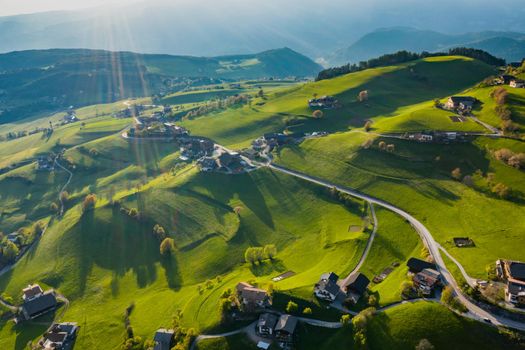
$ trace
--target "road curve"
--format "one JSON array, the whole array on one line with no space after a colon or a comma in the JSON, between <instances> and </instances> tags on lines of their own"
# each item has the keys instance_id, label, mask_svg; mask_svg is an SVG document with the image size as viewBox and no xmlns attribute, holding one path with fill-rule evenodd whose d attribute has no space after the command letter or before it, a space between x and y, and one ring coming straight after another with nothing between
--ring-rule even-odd
<instances>
[{"instance_id":1,"label":"road curve","mask_svg":"<svg viewBox=\"0 0 525 350\"><path fill-rule=\"evenodd\" d=\"M321 186L329 188L334 188L342 192L380 206L393 212L399 215L409 222L420 236L427 247L436 264L436 266L446 283L453 288L458 298L466 307L469 311L463 315L481 322L488 320L492 324L498 326L503 326L520 330L525 330L525 324L498 315L494 315L474 304L471 300L464 296L460 288L452 275L447 269L440 252L439 245L434 239L430 232L422 223L405 211L391 204L384 201L349 188L343 187L330 182L273 164L268 164L269 168L282 173L290 175Z\"/></svg>"},{"instance_id":2,"label":"road curve","mask_svg":"<svg viewBox=\"0 0 525 350\"><path fill-rule=\"evenodd\" d=\"M378 226L378 222L374 207L372 203L368 202L373 220L374 227L372 232L368 240L364 251L358 263L350 273L340 282L341 288L347 285L350 278L356 273L358 273L365 261L370 251L375 237L377 232Z\"/></svg>"}]
</instances>

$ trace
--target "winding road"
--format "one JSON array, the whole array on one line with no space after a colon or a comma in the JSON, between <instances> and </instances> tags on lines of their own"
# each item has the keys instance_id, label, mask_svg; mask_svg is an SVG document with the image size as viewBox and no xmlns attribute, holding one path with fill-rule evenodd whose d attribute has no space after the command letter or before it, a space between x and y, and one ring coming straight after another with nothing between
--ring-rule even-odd
<instances>
[{"instance_id":1,"label":"winding road","mask_svg":"<svg viewBox=\"0 0 525 350\"><path fill-rule=\"evenodd\" d=\"M62 199L62 194L70 183L72 179L73 175L73 173L69 170L60 164L56 158L55 160L55 164L59 167L65 171L69 174L69 177L67 181L63 186L60 191L58 196L61 205L60 212L60 218L63 214L65 205Z\"/></svg>"},{"instance_id":2,"label":"winding road","mask_svg":"<svg viewBox=\"0 0 525 350\"><path fill-rule=\"evenodd\" d=\"M399 208L389 203L371 196L364 194L352 189L337 185L333 183L273 164L269 164L268 167L273 170L299 178L304 180L324 187L337 189L339 191L364 200L389 210L399 215L409 222L420 236L427 247L436 264L437 268L441 274L445 282L453 288L458 298L468 311L464 316L483 322L488 322L496 326L503 326L520 330L525 330L525 324L497 315L492 314L483 309L478 306L468 298L464 296L461 290L453 276L448 270L441 255L439 245L434 239L429 230L423 224L410 214Z\"/></svg>"}]
</instances>

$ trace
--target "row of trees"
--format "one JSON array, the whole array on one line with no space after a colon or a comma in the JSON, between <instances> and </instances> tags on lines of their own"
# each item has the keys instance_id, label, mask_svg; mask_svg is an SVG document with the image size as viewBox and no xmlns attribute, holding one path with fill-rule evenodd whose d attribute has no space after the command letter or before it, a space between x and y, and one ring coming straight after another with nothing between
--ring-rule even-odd
<instances>
[{"instance_id":1,"label":"row of trees","mask_svg":"<svg viewBox=\"0 0 525 350\"><path fill-rule=\"evenodd\" d=\"M456 168L451 171L451 177L458 181L462 181L466 185L470 187L476 187L476 181L480 182L483 179L491 193L502 199L505 199L510 197L512 191L508 186L503 183L494 183L494 174L492 173L487 174L487 178L483 177L483 173L479 170L472 176L468 175L463 176L462 172L460 168Z\"/></svg>"},{"instance_id":2,"label":"row of trees","mask_svg":"<svg viewBox=\"0 0 525 350\"><path fill-rule=\"evenodd\" d=\"M263 261L268 259L272 260L276 257L277 253L277 249L274 244L270 244L263 247L248 247L245 252L244 256L246 262L253 264L257 262L261 263Z\"/></svg>"},{"instance_id":3,"label":"row of trees","mask_svg":"<svg viewBox=\"0 0 525 350\"><path fill-rule=\"evenodd\" d=\"M493 98L496 103L495 111L498 116L501 120L501 129L506 133L510 132L514 132L518 130L518 126L512 122L512 113L507 105L508 99L508 94L507 90L503 87L497 87L492 91L490 96Z\"/></svg>"},{"instance_id":4,"label":"row of trees","mask_svg":"<svg viewBox=\"0 0 525 350\"><path fill-rule=\"evenodd\" d=\"M249 95L241 94L239 95L230 96L224 99L219 99L210 102L206 104L188 112L184 117L188 119L192 119L202 115L226 109L231 107L240 106L250 103L251 98ZM260 89L259 96L262 91Z\"/></svg>"},{"instance_id":5,"label":"row of trees","mask_svg":"<svg viewBox=\"0 0 525 350\"><path fill-rule=\"evenodd\" d=\"M329 68L324 70L319 73L316 79L318 81L328 79L354 72L377 67L393 65L429 57L455 55L459 55L473 58L494 66L502 66L506 64L505 60L496 57L482 50L461 47L451 49L447 52L429 53L430 52L415 53L403 50L392 54L388 54L366 61L362 61L357 64L349 64L338 67Z\"/></svg>"},{"instance_id":6,"label":"row of trees","mask_svg":"<svg viewBox=\"0 0 525 350\"><path fill-rule=\"evenodd\" d=\"M525 169L525 153L515 153L508 149L504 148L498 150L494 152L494 157L498 160L510 166L514 167L518 169Z\"/></svg>"}]
</instances>

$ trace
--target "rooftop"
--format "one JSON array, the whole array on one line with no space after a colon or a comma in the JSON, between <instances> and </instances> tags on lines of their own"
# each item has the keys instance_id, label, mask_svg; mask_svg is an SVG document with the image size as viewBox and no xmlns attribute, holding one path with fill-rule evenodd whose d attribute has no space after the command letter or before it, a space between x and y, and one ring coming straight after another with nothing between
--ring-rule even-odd
<instances>
[{"instance_id":1,"label":"rooftop","mask_svg":"<svg viewBox=\"0 0 525 350\"><path fill-rule=\"evenodd\" d=\"M361 294L365 292L370 282L370 281L365 275L361 273L358 273L351 276L346 286L347 291L352 290Z\"/></svg>"},{"instance_id":2,"label":"rooftop","mask_svg":"<svg viewBox=\"0 0 525 350\"><path fill-rule=\"evenodd\" d=\"M280 317L278 321L277 325L275 328L276 331L282 331L286 332L290 334L293 334L294 332L298 321L296 317L286 314Z\"/></svg>"}]
</instances>

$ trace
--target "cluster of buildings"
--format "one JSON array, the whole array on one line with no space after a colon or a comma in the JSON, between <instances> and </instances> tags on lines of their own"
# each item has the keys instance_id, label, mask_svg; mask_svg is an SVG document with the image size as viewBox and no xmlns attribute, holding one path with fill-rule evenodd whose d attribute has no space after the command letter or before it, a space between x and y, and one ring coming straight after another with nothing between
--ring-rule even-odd
<instances>
[{"instance_id":1,"label":"cluster of buildings","mask_svg":"<svg viewBox=\"0 0 525 350\"><path fill-rule=\"evenodd\" d=\"M62 120L61 125L64 125L77 122L79 121L79 119L76 115L76 112L73 110L68 110L65 115L64 115Z\"/></svg>"},{"instance_id":2,"label":"cluster of buildings","mask_svg":"<svg viewBox=\"0 0 525 350\"><path fill-rule=\"evenodd\" d=\"M41 156L37 158L36 166L36 170L41 171L54 171L55 169L55 157L50 154L46 156Z\"/></svg>"},{"instance_id":3,"label":"cluster of buildings","mask_svg":"<svg viewBox=\"0 0 525 350\"><path fill-rule=\"evenodd\" d=\"M338 101L335 97L331 96L321 96L323 97L310 99L308 102L308 106L312 109L333 109L337 107L338 105Z\"/></svg>"},{"instance_id":4,"label":"cluster of buildings","mask_svg":"<svg viewBox=\"0 0 525 350\"><path fill-rule=\"evenodd\" d=\"M133 137L169 138L179 139L180 138L185 138L189 136L189 131L182 127L166 121L164 112L156 112L148 117L135 117L134 127L130 128L128 132L128 136Z\"/></svg>"},{"instance_id":5,"label":"cluster of buildings","mask_svg":"<svg viewBox=\"0 0 525 350\"><path fill-rule=\"evenodd\" d=\"M457 132L448 132L430 131L422 132L404 133L403 138L411 141L415 141L423 143L443 143L462 142L466 141L465 135Z\"/></svg>"},{"instance_id":6,"label":"cluster of buildings","mask_svg":"<svg viewBox=\"0 0 525 350\"><path fill-rule=\"evenodd\" d=\"M281 348L286 349L293 347L298 322L297 318L289 314L277 315L269 313L265 313L260 316L256 326L256 333L260 336L266 338L271 338L275 339ZM259 342L258 347L264 349L268 349L270 345L269 343Z\"/></svg>"},{"instance_id":7,"label":"cluster of buildings","mask_svg":"<svg viewBox=\"0 0 525 350\"><path fill-rule=\"evenodd\" d=\"M180 139L180 158L185 161L195 159L206 157L210 157L214 154L215 148L214 142L208 139L193 137L185 137Z\"/></svg>"},{"instance_id":8,"label":"cluster of buildings","mask_svg":"<svg viewBox=\"0 0 525 350\"><path fill-rule=\"evenodd\" d=\"M506 75L501 75L497 77L493 82L497 85L507 85L513 88L525 88L525 81L517 78L515 77L516 76L504 74Z\"/></svg>"},{"instance_id":9,"label":"cluster of buildings","mask_svg":"<svg viewBox=\"0 0 525 350\"><path fill-rule=\"evenodd\" d=\"M319 282L314 285L314 295L318 298L327 301L332 302L338 299L349 303L356 304L362 296L366 293L370 281L363 273L356 273L350 276L347 280L342 282L340 286L339 277L336 273L331 272L321 275Z\"/></svg>"},{"instance_id":10,"label":"cluster of buildings","mask_svg":"<svg viewBox=\"0 0 525 350\"><path fill-rule=\"evenodd\" d=\"M498 260L496 263L496 270L498 277L506 283L505 292L505 297L506 301L516 306L523 307L525 306L525 263L516 261L506 260Z\"/></svg>"},{"instance_id":11,"label":"cluster of buildings","mask_svg":"<svg viewBox=\"0 0 525 350\"><path fill-rule=\"evenodd\" d=\"M467 113L471 112L475 104L478 100L476 98L469 96L451 96L447 101L444 106L447 109L456 111L460 113Z\"/></svg>"},{"instance_id":12,"label":"cluster of buildings","mask_svg":"<svg viewBox=\"0 0 525 350\"><path fill-rule=\"evenodd\" d=\"M441 275L436 269L435 264L419 259L412 257L407 261L407 265L414 285L414 289L418 292L425 296L430 296L437 287L441 285Z\"/></svg>"},{"instance_id":13,"label":"cluster of buildings","mask_svg":"<svg viewBox=\"0 0 525 350\"><path fill-rule=\"evenodd\" d=\"M210 172L215 171L230 174L240 174L255 168L245 160L244 160L240 153L236 152L228 151L223 149L219 149L219 150L210 155L205 156L197 160L197 162L202 172Z\"/></svg>"},{"instance_id":14,"label":"cluster of buildings","mask_svg":"<svg viewBox=\"0 0 525 350\"><path fill-rule=\"evenodd\" d=\"M133 105L119 111L113 114L113 117L118 118L126 118L137 117L141 115L146 109L145 105L139 104L137 105Z\"/></svg>"}]
</instances>

